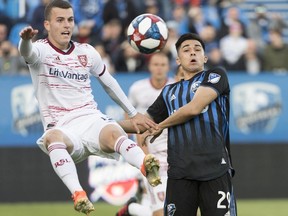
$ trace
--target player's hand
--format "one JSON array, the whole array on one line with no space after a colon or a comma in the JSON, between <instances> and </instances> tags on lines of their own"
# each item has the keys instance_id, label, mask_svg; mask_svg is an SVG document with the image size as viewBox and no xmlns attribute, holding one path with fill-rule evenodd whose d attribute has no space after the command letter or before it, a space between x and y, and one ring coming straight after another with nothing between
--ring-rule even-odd
<instances>
[{"instance_id":1,"label":"player's hand","mask_svg":"<svg viewBox=\"0 0 288 216\"><path fill-rule=\"evenodd\" d=\"M29 40L33 38L38 32L38 30L36 29L34 29L30 26L24 28L20 31L19 36L24 40Z\"/></svg>"},{"instance_id":2,"label":"player's hand","mask_svg":"<svg viewBox=\"0 0 288 216\"><path fill-rule=\"evenodd\" d=\"M150 143L153 143L157 137L158 137L162 134L163 130L164 129L159 129L159 127L156 131L155 129L151 135L154 136L150 139Z\"/></svg>"},{"instance_id":3,"label":"player's hand","mask_svg":"<svg viewBox=\"0 0 288 216\"><path fill-rule=\"evenodd\" d=\"M158 126L157 129L153 129L149 131L148 130L144 132L141 136L141 142L142 146L147 146L147 138L152 136L151 140L150 138L150 143L153 143L157 137L159 137L163 131L163 129L160 129Z\"/></svg>"},{"instance_id":4,"label":"player's hand","mask_svg":"<svg viewBox=\"0 0 288 216\"><path fill-rule=\"evenodd\" d=\"M141 132L140 128L137 126L141 126L145 128L145 130L151 131L151 129L157 129L156 124L156 123L146 116L140 113L137 113L132 119L131 117L131 122L133 126L138 134Z\"/></svg>"},{"instance_id":5,"label":"player's hand","mask_svg":"<svg viewBox=\"0 0 288 216\"><path fill-rule=\"evenodd\" d=\"M141 140L140 144L143 146L147 146L147 138L151 136L151 132L147 130L148 131L145 131L142 135L141 133L140 140Z\"/></svg>"}]
</instances>

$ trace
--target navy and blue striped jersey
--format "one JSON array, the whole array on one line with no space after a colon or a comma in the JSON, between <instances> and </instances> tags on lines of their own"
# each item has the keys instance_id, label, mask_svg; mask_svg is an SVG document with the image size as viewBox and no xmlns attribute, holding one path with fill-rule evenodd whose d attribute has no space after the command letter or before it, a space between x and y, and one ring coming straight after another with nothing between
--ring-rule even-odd
<instances>
[{"instance_id":1,"label":"navy and blue striped jersey","mask_svg":"<svg viewBox=\"0 0 288 216\"><path fill-rule=\"evenodd\" d=\"M199 86L204 86L213 88L219 96L213 101L197 116L192 118L185 123L173 126L168 129L168 162L169 166L168 173L169 178L178 179L188 179L205 181L216 178L224 174L231 167L230 160L229 125L229 95L230 91L228 79L225 71L221 68L217 68L205 71L197 74L189 80L184 80L165 86L161 93L153 104L148 108L147 112L153 118L155 122L159 123L171 115L180 108L191 101Z\"/></svg>"}]
</instances>

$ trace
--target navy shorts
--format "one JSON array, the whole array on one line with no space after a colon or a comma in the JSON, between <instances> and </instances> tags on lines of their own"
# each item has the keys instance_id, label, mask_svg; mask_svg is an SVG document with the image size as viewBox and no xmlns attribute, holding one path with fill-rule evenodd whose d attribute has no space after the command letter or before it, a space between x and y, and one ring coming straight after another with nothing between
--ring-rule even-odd
<instances>
[{"instance_id":1,"label":"navy shorts","mask_svg":"<svg viewBox=\"0 0 288 216\"><path fill-rule=\"evenodd\" d=\"M232 180L231 176L228 172L219 178L207 181L199 181L183 179L168 179L167 185L165 205L164 208L165 216L196 216L198 207L199 207L202 216L237 216L237 212L236 203L233 191Z\"/></svg>"}]
</instances>

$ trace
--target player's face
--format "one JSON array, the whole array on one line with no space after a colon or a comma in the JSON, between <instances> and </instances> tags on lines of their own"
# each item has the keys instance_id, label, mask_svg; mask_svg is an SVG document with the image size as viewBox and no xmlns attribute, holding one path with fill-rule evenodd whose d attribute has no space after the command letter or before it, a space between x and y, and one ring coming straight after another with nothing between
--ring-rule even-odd
<instances>
[{"instance_id":1,"label":"player's face","mask_svg":"<svg viewBox=\"0 0 288 216\"><path fill-rule=\"evenodd\" d=\"M149 62L149 69L152 79L155 79L159 81L166 80L168 72L169 72L169 60L167 56L162 55L158 54L154 54L151 58Z\"/></svg>"},{"instance_id":2,"label":"player's face","mask_svg":"<svg viewBox=\"0 0 288 216\"><path fill-rule=\"evenodd\" d=\"M65 9L59 8L53 8L50 15L50 19L45 21L44 25L48 33L48 38L51 43L58 48L62 50L67 49L72 36L72 34L74 27L74 16L72 8Z\"/></svg>"},{"instance_id":3,"label":"player's face","mask_svg":"<svg viewBox=\"0 0 288 216\"><path fill-rule=\"evenodd\" d=\"M200 42L196 40L185 40L181 45L178 51L178 55L177 60L176 58L177 63L181 65L185 71L193 73L201 72L204 68L204 63L208 62L207 61L207 57L205 56L203 48Z\"/></svg>"}]
</instances>

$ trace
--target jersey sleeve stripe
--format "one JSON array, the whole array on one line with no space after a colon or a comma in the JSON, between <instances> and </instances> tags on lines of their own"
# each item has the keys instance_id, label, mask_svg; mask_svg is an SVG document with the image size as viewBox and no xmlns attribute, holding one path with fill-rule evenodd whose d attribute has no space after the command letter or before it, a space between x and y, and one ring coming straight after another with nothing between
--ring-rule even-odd
<instances>
[{"instance_id":1,"label":"jersey sleeve stripe","mask_svg":"<svg viewBox=\"0 0 288 216\"><path fill-rule=\"evenodd\" d=\"M99 77L103 75L104 74L106 69L106 65L105 64L103 70L99 75Z\"/></svg>"}]
</instances>

